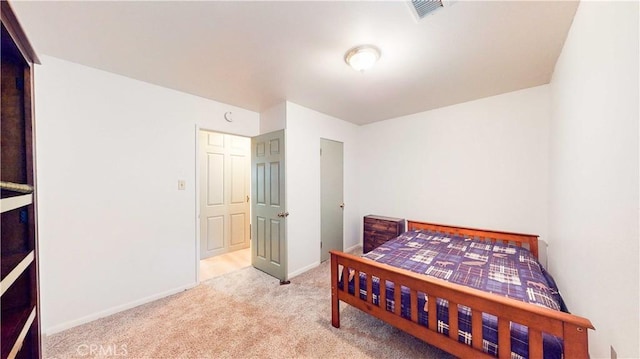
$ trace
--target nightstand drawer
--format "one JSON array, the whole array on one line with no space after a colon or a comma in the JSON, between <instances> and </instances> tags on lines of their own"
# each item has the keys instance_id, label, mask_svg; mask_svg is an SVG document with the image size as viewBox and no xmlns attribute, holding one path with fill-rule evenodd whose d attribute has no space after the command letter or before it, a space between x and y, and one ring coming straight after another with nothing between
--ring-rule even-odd
<instances>
[{"instance_id":1,"label":"nightstand drawer","mask_svg":"<svg viewBox=\"0 0 640 359\"><path fill-rule=\"evenodd\" d=\"M390 232L396 232L398 224L396 222L376 220L372 219L365 218L364 225L364 230L367 231Z\"/></svg>"}]
</instances>

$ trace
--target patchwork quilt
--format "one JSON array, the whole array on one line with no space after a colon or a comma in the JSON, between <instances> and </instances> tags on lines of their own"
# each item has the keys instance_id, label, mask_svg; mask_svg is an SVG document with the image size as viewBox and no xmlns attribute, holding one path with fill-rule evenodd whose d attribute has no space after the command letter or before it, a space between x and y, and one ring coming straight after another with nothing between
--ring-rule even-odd
<instances>
[{"instance_id":1,"label":"patchwork quilt","mask_svg":"<svg viewBox=\"0 0 640 359\"><path fill-rule=\"evenodd\" d=\"M527 249L511 245L482 242L462 237L450 236L422 231L408 231L363 256L372 260L473 288L553 309L566 311L562 299L552 278ZM483 348L486 353L497 356L498 350L497 317L483 313ZM512 359L528 358L528 338L527 328L512 322L511 327ZM471 345L471 309L464 306L459 306L459 341ZM544 358L562 358L562 340L554 336L544 334ZM437 330L448 336L448 302L438 298L437 307ZM427 297L424 293L418 293L419 324L428 326ZM411 309L409 288L401 287L401 312L403 317L410 318ZM394 283L386 282L386 309L394 311ZM379 278L373 277L373 299L375 304L379 305L380 282ZM366 288L366 274L360 273L360 288ZM348 291L353 293L355 286L351 277ZM366 300L366 290L361 290L360 297Z\"/></svg>"}]
</instances>

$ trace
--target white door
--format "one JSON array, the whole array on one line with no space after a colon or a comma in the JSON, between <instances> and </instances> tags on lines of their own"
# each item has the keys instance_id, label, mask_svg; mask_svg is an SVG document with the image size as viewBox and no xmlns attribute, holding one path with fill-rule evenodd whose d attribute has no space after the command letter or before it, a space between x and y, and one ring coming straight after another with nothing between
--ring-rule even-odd
<instances>
[{"instance_id":1,"label":"white door","mask_svg":"<svg viewBox=\"0 0 640 359\"><path fill-rule=\"evenodd\" d=\"M232 251L249 247L250 243L250 205L249 201L250 181L250 139L242 137L206 131L200 131L199 137L200 149L200 231L201 255L202 259Z\"/></svg>"},{"instance_id":2,"label":"white door","mask_svg":"<svg viewBox=\"0 0 640 359\"><path fill-rule=\"evenodd\" d=\"M329 250L343 250L343 210L344 206L343 197L343 143L325 139L321 139L321 148L320 152L321 160L321 261L329 260Z\"/></svg>"},{"instance_id":3,"label":"white door","mask_svg":"<svg viewBox=\"0 0 640 359\"><path fill-rule=\"evenodd\" d=\"M287 278L286 235L286 219L287 215L285 201L285 178L284 131L282 130L252 138L251 150L252 166L252 218L252 265L256 268L265 272L285 282Z\"/></svg>"}]
</instances>

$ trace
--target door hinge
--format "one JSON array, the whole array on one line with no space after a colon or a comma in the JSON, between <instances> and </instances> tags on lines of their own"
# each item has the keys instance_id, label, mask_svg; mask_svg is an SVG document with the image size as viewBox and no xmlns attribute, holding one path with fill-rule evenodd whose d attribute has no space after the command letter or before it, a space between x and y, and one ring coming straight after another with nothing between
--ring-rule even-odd
<instances>
[{"instance_id":1,"label":"door hinge","mask_svg":"<svg viewBox=\"0 0 640 359\"><path fill-rule=\"evenodd\" d=\"M320 148L320 156L322 156L322 148Z\"/></svg>"},{"instance_id":2,"label":"door hinge","mask_svg":"<svg viewBox=\"0 0 640 359\"><path fill-rule=\"evenodd\" d=\"M320 244L321 250L323 246L323 245L322 241Z\"/></svg>"}]
</instances>

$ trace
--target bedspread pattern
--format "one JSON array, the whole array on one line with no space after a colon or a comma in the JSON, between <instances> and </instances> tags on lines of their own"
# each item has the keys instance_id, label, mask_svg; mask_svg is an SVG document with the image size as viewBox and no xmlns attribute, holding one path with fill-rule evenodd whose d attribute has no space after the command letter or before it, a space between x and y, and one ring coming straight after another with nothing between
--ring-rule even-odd
<instances>
[{"instance_id":1,"label":"bedspread pattern","mask_svg":"<svg viewBox=\"0 0 640 359\"><path fill-rule=\"evenodd\" d=\"M451 237L420 231L406 232L363 256L372 260L473 288L557 310L561 309L558 292L555 287L550 287L545 271L527 249L511 245L486 243L460 237Z\"/></svg>"},{"instance_id":2,"label":"bedspread pattern","mask_svg":"<svg viewBox=\"0 0 640 359\"><path fill-rule=\"evenodd\" d=\"M504 244L482 242L465 238L420 231L409 231L362 256L372 260L473 288L557 310L565 309L553 280L528 250L520 247ZM483 314L483 347L485 352L497 356L497 318L491 315ZM512 322L511 329L512 358L528 358L527 328ZM459 305L459 341L471 345L471 310L467 307ZM544 333L544 358L562 358L562 340ZM438 298L437 313L438 331L448 336L448 303ZM424 293L418 293L419 323L428 327L427 297ZM408 288L402 287L401 292L401 312L403 317L410 318L410 298ZM394 311L393 283L387 281L386 286L387 310ZM373 300L378 306L380 282L379 278L373 277ZM361 288L366 288L366 273L360 273ZM361 289L360 298L366 299L366 290ZM354 289L353 281L350 281L349 291L353 293Z\"/></svg>"}]
</instances>

